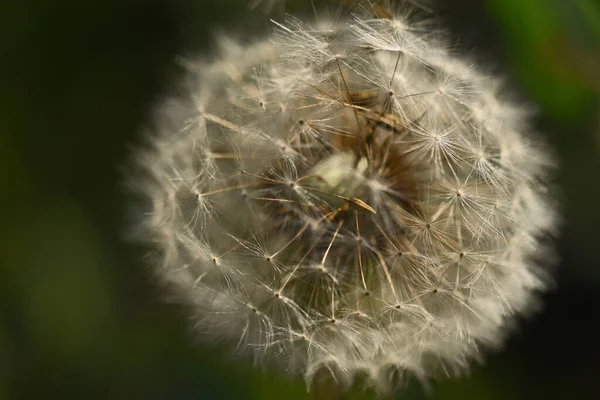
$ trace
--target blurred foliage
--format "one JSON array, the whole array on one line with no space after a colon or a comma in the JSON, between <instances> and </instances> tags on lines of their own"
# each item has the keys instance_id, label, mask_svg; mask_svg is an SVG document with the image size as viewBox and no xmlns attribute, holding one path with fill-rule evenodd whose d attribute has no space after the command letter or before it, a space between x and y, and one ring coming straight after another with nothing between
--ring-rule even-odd
<instances>
[{"instance_id":1,"label":"blurred foliage","mask_svg":"<svg viewBox=\"0 0 600 400\"><path fill-rule=\"evenodd\" d=\"M566 2L556 1L556 7L548 7L548 0L513 1L491 0L488 2L490 11L501 24L506 36L506 47L510 46L508 56L514 71L523 86L556 121L568 123L582 118L582 109L588 108L593 95L593 89L591 83L592 75L587 76L587 69L592 65L585 65L590 50L584 48L583 40L570 32L575 24L580 28L574 32L581 32L584 15L575 14L572 9L575 5L565 6Z\"/></svg>"},{"instance_id":2,"label":"blurred foliage","mask_svg":"<svg viewBox=\"0 0 600 400\"><path fill-rule=\"evenodd\" d=\"M600 270L594 242L600 237L596 231L600 223L600 212L597 207L597 199L593 194L599 193L596 182L600 182L600 164L598 155L600 150L600 111L598 101L600 90L600 2L592 0L535 0L521 1L487 0L490 17L499 22L499 29L503 35L502 46L510 65L510 69L531 100L540 105L542 118L541 129L549 134L556 147L560 166L560 182L563 191L566 226L564 236L570 250L575 251L580 259L596 260L596 263L581 263L581 268L570 266L572 278L581 279L585 276L592 276L597 280L600 276Z\"/></svg>"},{"instance_id":3,"label":"blurred foliage","mask_svg":"<svg viewBox=\"0 0 600 400\"><path fill-rule=\"evenodd\" d=\"M164 302L143 264L144 252L124 239L130 220L128 195L122 184L131 148L139 142L156 100L170 91L180 72L175 61L177 55L209 50L215 28L239 36L268 27L268 19L258 11L248 12L245 0L196 1L142 0L68 1L17 0L0 2L0 245L0 399L61 398L162 398L306 399L304 383L254 369L248 361L234 359L219 345L199 344L186 328L185 310ZM594 397L600 388L598 328L592 323L600 290L599 226L600 138L600 4L593 0L439 0L440 19L475 53L482 51L509 79L523 98L540 106L537 127L554 144L561 167L557 179L564 201L565 229L558 246L561 260L556 291L546 297L544 313L525 323L504 351L490 356L485 367L474 367L474 376L432 385L433 399L565 399ZM400 398L421 398L425 393L413 383ZM287 1L290 8L305 9L309 3ZM371 396L357 392L355 399Z\"/></svg>"}]
</instances>

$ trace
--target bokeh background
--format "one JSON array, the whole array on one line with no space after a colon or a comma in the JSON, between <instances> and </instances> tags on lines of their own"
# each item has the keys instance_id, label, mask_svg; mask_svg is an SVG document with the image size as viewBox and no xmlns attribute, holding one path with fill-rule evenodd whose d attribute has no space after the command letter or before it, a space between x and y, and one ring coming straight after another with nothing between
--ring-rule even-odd
<instances>
[{"instance_id":1,"label":"bokeh background","mask_svg":"<svg viewBox=\"0 0 600 400\"><path fill-rule=\"evenodd\" d=\"M225 348L200 344L186 329L185 313L178 306L165 304L144 265L144 249L127 241L130 197L123 185L131 150L142 142L143 131L151 125L152 106L173 89L182 71L177 62L177 55L209 52L217 31L242 36L270 28L268 18L262 11L248 11L247 0L3 0L0 9L0 399L71 398L136 399L306 399L303 382L256 370L248 362L230 357ZM505 75L521 98L539 106L536 126L555 147L560 166L556 179L562 191L564 227L557 245L559 258L556 288L544 297L543 311L524 322L503 351L490 354L485 365L474 367L470 377L433 384L431 399L591 399L600 396L600 32L600 1L591 0L441 0L433 3L440 20L457 39L457 47L480 56L481 63ZM397 398L418 400L426 395L413 383ZM287 0L291 10L306 8L310 2ZM370 393L358 393L355 398L370 398Z\"/></svg>"}]
</instances>

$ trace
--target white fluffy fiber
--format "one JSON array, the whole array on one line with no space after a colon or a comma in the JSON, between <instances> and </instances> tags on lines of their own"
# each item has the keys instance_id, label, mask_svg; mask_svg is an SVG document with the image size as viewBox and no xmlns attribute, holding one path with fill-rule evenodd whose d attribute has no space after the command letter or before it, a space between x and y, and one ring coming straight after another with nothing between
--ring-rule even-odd
<instances>
[{"instance_id":1,"label":"white fluffy fiber","mask_svg":"<svg viewBox=\"0 0 600 400\"><path fill-rule=\"evenodd\" d=\"M342 384L351 384L357 376L379 389L388 389L411 375L424 379L442 372L450 375L465 369L482 347L500 345L513 317L532 309L536 293L547 285L545 262L549 251L540 240L554 229L555 214L548 198L546 172L552 165L542 144L530 133L525 110L499 96L500 80L484 74L446 49L427 25L401 15L385 16L367 12L344 20L309 23L293 18L275 24L274 34L250 46L223 40L219 57L209 62L193 64L188 85L190 97L166 104L161 113L162 129L139 159L145 173L140 185L153 206L144 223L144 238L156 244L156 270L193 309L196 329L206 338L227 339L237 351L253 354L257 362L271 360L311 381L326 371Z\"/></svg>"}]
</instances>

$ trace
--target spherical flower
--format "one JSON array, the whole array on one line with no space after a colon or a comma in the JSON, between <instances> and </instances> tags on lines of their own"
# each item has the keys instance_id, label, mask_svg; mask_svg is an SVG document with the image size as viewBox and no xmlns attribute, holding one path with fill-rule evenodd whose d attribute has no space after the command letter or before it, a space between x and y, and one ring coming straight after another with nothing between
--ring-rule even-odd
<instances>
[{"instance_id":1,"label":"spherical flower","mask_svg":"<svg viewBox=\"0 0 600 400\"><path fill-rule=\"evenodd\" d=\"M404 16L373 9L371 14L309 24L291 17L284 23L276 22L274 34L249 46L222 40L220 55L212 61L193 63L187 85L190 95L162 107L160 134L153 136L151 149L140 154L139 162L146 174L139 185L153 206L144 221L144 239L154 242L156 272L193 311L194 328L205 338L225 339L239 352L250 353L258 363L274 362L311 382L328 373L342 385L360 380L384 391L412 375L424 380L440 373L453 374L466 369L470 360L480 356L480 348L500 345L515 316L531 310L537 293L547 285L547 248L541 239L554 230L555 214L548 194L546 172L552 164L542 143L529 133L526 109L501 97L499 80L477 71L470 63L454 56L424 24Z\"/></svg>"}]
</instances>

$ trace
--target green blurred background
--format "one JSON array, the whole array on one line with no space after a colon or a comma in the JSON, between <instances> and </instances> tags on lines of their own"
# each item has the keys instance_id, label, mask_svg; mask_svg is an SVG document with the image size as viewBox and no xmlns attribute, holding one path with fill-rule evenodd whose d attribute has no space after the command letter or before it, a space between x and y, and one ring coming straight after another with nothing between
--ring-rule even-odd
<instances>
[{"instance_id":1,"label":"green blurred background","mask_svg":"<svg viewBox=\"0 0 600 400\"><path fill-rule=\"evenodd\" d=\"M69 398L170 399L306 399L303 382L254 370L248 362L232 359L222 347L202 345L186 329L184 312L177 306L165 304L143 265L144 250L125 241L130 199L123 182L131 149L141 143L142 131L148 127L153 104L172 89L181 72L175 61L178 55L210 50L214 31L238 33L268 29L268 18L259 11L247 11L247 0L37 0L3 0L0 9L0 399ZM522 98L540 106L536 126L556 148L561 167L556 178L563 191L564 230L558 244L560 260L556 288L544 298L543 312L524 322L503 351L490 354L485 365L473 367L472 376L433 385L432 399L584 399L600 397L600 112L600 3L595 0L439 0L435 7L444 25L459 39L458 48L481 55L478 59L506 76ZM411 385L398 398L413 399L425 397L417 385ZM309 1L287 1L291 9L305 9ZM355 398L370 398L369 394L358 394Z\"/></svg>"}]
</instances>

